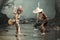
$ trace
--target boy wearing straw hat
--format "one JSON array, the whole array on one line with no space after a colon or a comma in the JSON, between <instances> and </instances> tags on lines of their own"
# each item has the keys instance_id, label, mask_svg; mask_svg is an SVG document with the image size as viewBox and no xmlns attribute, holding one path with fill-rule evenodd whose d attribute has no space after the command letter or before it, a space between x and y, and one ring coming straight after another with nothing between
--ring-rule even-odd
<instances>
[{"instance_id":1,"label":"boy wearing straw hat","mask_svg":"<svg viewBox=\"0 0 60 40\"><path fill-rule=\"evenodd\" d=\"M43 35L45 35L46 28L47 22L47 17L43 11L43 9L38 8L36 9L32 12L37 14L37 19L39 23L40 21L39 26L42 26L41 27L42 36ZM39 27L39 28L40 28L40 27Z\"/></svg>"}]
</instances>

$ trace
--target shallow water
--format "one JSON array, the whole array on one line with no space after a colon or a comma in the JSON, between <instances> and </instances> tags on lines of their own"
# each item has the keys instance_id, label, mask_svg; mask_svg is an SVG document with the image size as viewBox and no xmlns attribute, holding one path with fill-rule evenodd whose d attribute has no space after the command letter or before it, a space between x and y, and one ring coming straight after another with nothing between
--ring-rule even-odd
<instances>
[{"instance_id":1,"label":"shallow water","mask_svg":"<svg viewBox=\"0 0 60 40\"><path fill-rule=\"evenodd\" d=\"M41 38L43 38L41 34L42 33L38 31L40 30L34 30L33 24L20 24L21 30L22 35L21 33L18 38L20 39L18 40L44 40ZM0 34L0 40L17 40L17 38L15 36L15 26L9 26L9 27L5 29L6 30L2 32L1 30ZM60 40L60 35L59 37L60 31L52 30L51 30L47 33L46 34L46 40Z\"/></svg>"}]
</instances>

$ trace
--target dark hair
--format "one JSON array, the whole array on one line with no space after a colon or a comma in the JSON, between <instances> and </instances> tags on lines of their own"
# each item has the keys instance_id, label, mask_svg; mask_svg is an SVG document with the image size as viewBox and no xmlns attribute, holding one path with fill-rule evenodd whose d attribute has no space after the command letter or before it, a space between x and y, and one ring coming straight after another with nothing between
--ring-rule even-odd
<instances>
[{"instance_id":1,"label":"dark hair","mask_svg":"<svg viewBox=\"0 0 60 40\"><path fill-rule=\"evenodd\" d=\"M23 10L19 8L18 7L17 12L20 11L19 15L20 14L21 14Z\"/></svg>"}]
</instances>

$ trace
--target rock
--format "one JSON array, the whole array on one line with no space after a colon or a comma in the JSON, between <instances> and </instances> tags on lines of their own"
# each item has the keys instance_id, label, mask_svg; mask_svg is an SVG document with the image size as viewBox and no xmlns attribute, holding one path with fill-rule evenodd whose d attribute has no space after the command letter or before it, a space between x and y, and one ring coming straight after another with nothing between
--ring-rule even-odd
<instances>
[{"instance_id":1,"label":"rock","mask_svg":"<svg viewBox=\"0 0 60 40\"><path fill-rule=\"evenodd\" d=\"M6 14L0 13L0 24L4 24L8 23L8 19L9 19Z\"/></svg>"},{"instance_id":2,"label":"rock","mask_svg":"<svg viewBox=\"0 0 60 40\"><path fill-rule=\"evenodd\" d=\"M0 28L4 28L4 30L7 26L8 28L8 21L9 19L6 14L0 13Z\"/></svg>"}]
</instances>

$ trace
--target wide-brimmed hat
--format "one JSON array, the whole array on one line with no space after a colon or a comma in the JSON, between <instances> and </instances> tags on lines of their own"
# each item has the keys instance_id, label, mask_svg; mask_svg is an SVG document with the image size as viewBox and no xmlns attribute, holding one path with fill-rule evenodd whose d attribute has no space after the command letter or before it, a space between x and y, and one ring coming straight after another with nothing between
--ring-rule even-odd
<instances>
[{"instance_id":1,"label":"wide-brimmed hat","mask_svg":"<svg viewBox=\"0 0 60 40\"><path fill-rule=\"evenodd\" d=\"M34 11L33 9L33 13L36 13L43 12L43 9L40 9L38 6Z\"/></svg>"},{"instance_id":2,"label":"wide-brimmed hat","mask_svg":"<svg viewBox=\"0 0 60 40\"><path fill-rule=\"evenodd\" d=\"M10 19L9 18L8 23L10 26L14 25L15 21L15 19Z\"/></svg>"}]
</instances>

